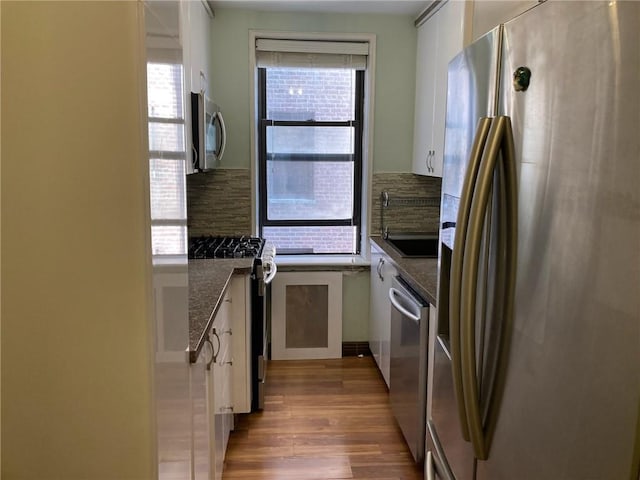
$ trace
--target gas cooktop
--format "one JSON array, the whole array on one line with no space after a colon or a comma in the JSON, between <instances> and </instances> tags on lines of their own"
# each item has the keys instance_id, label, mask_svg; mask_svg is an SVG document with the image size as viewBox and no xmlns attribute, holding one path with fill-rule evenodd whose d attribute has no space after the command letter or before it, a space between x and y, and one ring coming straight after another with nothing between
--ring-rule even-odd
<instances>
[{"instance_id":1,"label":"gas cooktop","mask_svg":"<svg viewBox=\"0 0 640 480\"><path fill-rule=\"evenodd\" d=\"M265 242L264 239L249 236L231 237L209 236L189 237L188 259L234 258L256 258L260 256Z\"/></svg>"}]
</instances>

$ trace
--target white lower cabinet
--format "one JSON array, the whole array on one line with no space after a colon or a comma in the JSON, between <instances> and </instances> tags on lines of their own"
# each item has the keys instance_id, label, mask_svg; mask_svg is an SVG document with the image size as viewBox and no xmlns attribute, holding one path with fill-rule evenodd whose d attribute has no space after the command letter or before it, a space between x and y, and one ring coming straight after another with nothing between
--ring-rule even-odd
<instances>
[{"instance_id":1,"label":"white lower cabinet","mask_svg":"<svg viewBox=\"0 0 640 480\"><path fill-rule=\"evenodd\" d=\"M370 302L369 333L369 347L387 385L389 387L390 359L391 306L388 294L393 278L398 273L390 260L375 244L371 243Z\"/></svg>"},{"instance_id":2,"label":"white lower cabinet","mask_svg":"<svg viewBox=\"0 0 640 480\"><path fill-rule=\"evenodd\" d=\"M233 406L231 396L231 379L230 370L233 362L231 340L233 332L231 318L231 306L234 299L232 289L228 289L213 322L213 326L209 337L214 349L214 359L209 371L210 381L210 415L209 419L213 427L210 431L211 441L212 472L211 476L212 480L221 479L222 475L224 457L230 431L233 427Z\"/></svg>"},{"instance_id":3,"label":"white lower cabinet","mask_svg":"<svg viewBox=\"0 0 640 480\"><path fill-rule=\"evenodd\" d=\"M211 384L207 369L212 357L212 350L209 344L205 344L202 349L195 363L191 364L189 372L192 422L192 443L191 478L197 480L207 480L211 479L212 464L210 435L211 422L210 399ZM161 477L166 476L161 473Z\"/></svg>"},{"instance_id":4,"label":"white lower cabinet","mask_svg":"<svg viewBox=\"0 0 640 480\"><path fill-rule=\"evenodd\" d=\"M250 344L250 304L247 297L249 290L249 276L232 276L214 319L206 341L196 363L191 365L193 414L193 436L194 456L192 477L196 480L218 480L222 478L223 464L230 433L234 427L234 413L250 412Z\"/></svg>"}]
</instances>

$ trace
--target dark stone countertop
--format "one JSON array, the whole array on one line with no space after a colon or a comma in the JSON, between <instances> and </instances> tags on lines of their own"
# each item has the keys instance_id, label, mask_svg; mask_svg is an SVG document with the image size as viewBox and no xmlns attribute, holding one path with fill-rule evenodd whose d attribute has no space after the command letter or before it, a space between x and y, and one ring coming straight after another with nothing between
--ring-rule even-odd
<instances>
[{"instance_id":1,"label":"dark stone countertop","mask_svg":"<svg viewBox=\"0 0 640 480\"><path fill-rule=\"evenodd\" d=\"M380 236L371 236L370 239L372 243L388 256L398 271L399 275L413 287L416 292L433 305L437 307L437 282L438 258L413 258L403 257L388 243Z\"/></svg>"},{"instance_id":2,"label":"dark stone countertop","mask_svg":"<svg viewBox=\"0 0 640 480\"><path fill-rule=\"evenodd\" d=\"M191 362L195 362L205 339L206 334L212 326L213 319L218 310L231 276L235 274L247 274L251 272L253 262L252 258L243 258L241 259L205 259L189 260L188 264L189 298L189 358Z\"/></svg>"},{"instance_id":3,"label":"dark stone countertop","mask_svg":"<svg viewBox=\"0 0 640 480\"><path fill-rule=\"evenodd\" d=\"M212 325L213 319L218 310L231 276L235 274L250 274L252 267L253 259L200 259L188 261L189 272L189 357L191 362L195 362L204 342L206 334ZM437 278L437 268L438 260L434 258L404 258L389 244L379 236L370 236L371 241L388 256L397 269L399 274L422 296L432 304L436 306Z\"/></svg>"}]
</instances>

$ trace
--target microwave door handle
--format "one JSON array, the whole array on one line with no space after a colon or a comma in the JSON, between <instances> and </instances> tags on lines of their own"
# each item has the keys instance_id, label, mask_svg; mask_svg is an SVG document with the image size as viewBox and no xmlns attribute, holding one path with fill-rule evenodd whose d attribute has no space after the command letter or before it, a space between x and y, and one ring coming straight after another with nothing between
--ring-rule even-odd
<instances>
[{"instance_id":1,"label":"microwave door handle","mask_svg":"<svg viewBox=\"0 0 640 480\"><path fill-rule=\"evenodd\" d=\"M219 110L216 115L220 125L221 137L219 151L217 154L217 161L221 161L226 147L227 139L226 128L224 120L222 114Z\"/></svg>"},{"instance_id":2,"label":"microwave door handle","mask_svg":"<svg viewBox=\"0 0 640 480\"><path fill-rule=\"evenodd\" d=\"M200 168L199 157L198 150L192 141L191 147L192 151L192 163L194 170L194 171L198 171Z\"/></svg>"}]
</instances>

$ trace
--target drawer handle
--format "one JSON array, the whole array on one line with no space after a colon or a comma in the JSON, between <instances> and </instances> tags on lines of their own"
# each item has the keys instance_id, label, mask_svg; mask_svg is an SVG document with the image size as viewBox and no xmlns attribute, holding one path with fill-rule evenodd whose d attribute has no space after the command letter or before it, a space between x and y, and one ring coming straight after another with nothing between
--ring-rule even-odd
<instances>
[{"instance_id":1,"label":"drawer handle","mask_svg":"<svg viewBox=\"0 0 640 480\"><path fill-rule=\"evenodd\" d=\"M208 372L211 368L212 362L213 364L215 360L215 356L213 344L210 339L210 338L205 339L205 343L209 344L209 345L211 349L211 358L207 361L206 365L206 369Z\"/></svg>"},{"instance_id":2,"label":"drawer handle","mask_svg":"<svg viewBox=\"0 0 640 480\"><path fill-rule=\"evenodd\" d=\"M221 345L220 339L217 332L216 333L216 329L214 326L211 333L215 338L217 342L218 347L217 348L217 352L214 347L213 349L213 345L212 343L212 348L213 352L212 361L213 363L217 363L217 357L220 351ZM208 369L210 369L210 365L208 365Z\"/></svg>"}]
</instances>

